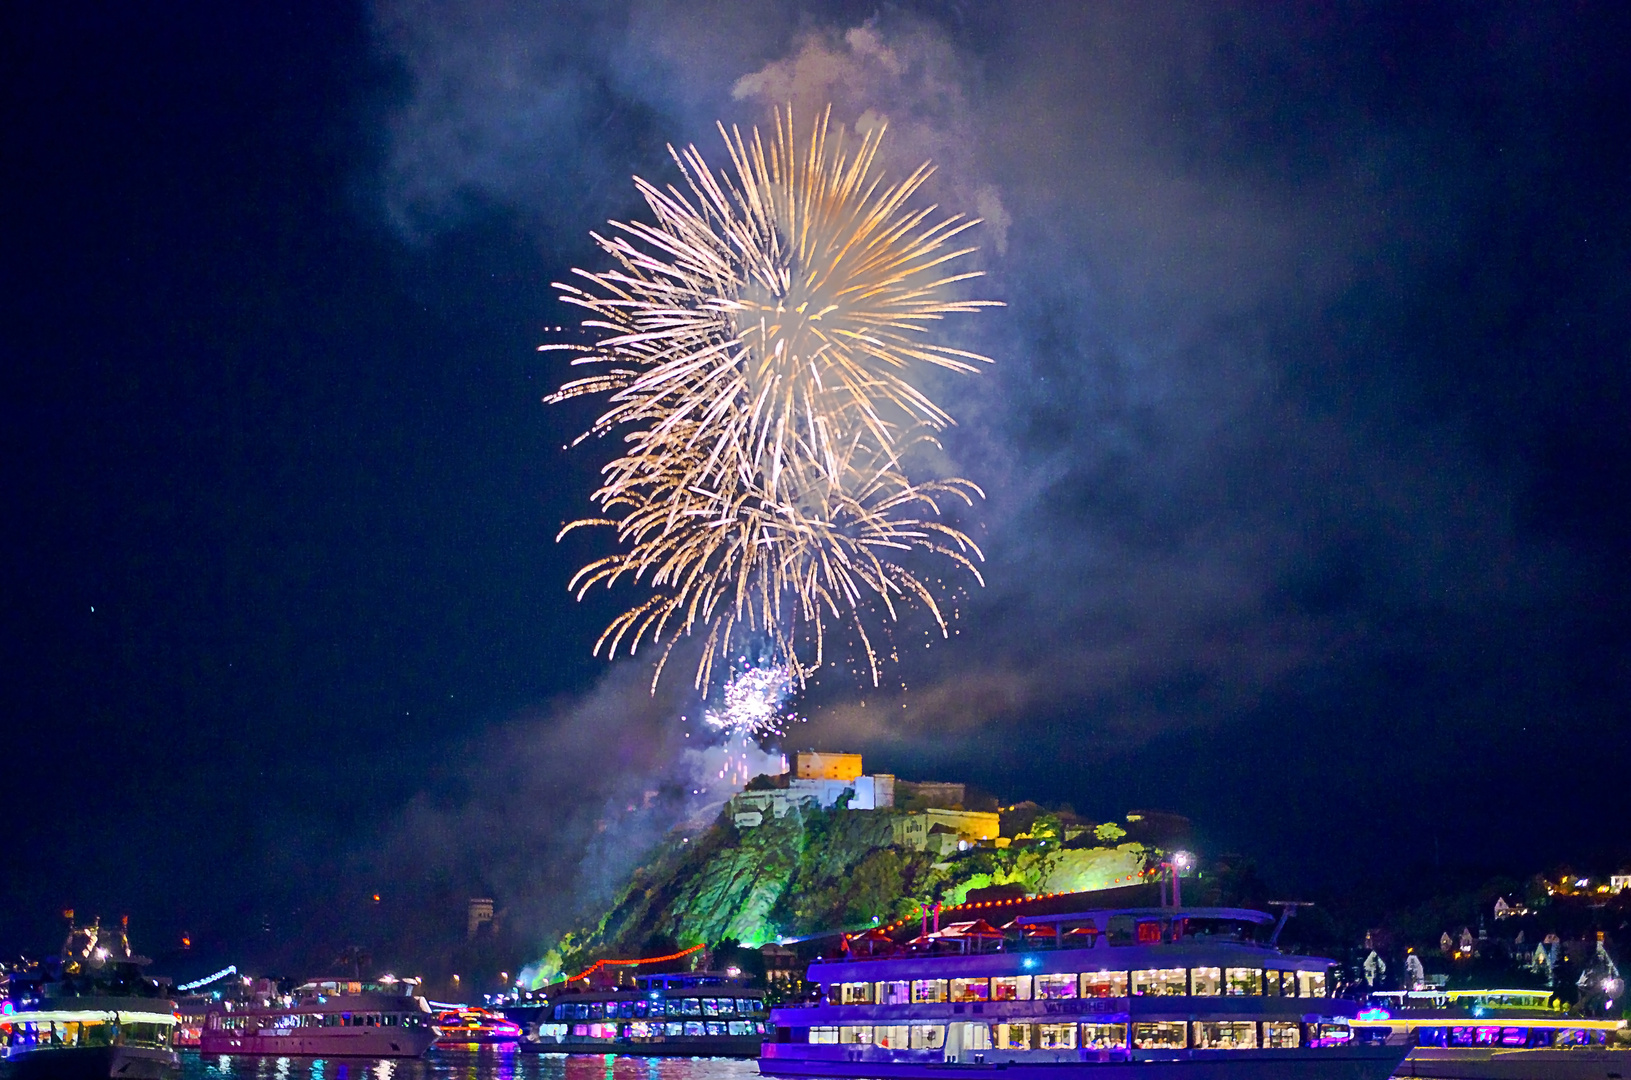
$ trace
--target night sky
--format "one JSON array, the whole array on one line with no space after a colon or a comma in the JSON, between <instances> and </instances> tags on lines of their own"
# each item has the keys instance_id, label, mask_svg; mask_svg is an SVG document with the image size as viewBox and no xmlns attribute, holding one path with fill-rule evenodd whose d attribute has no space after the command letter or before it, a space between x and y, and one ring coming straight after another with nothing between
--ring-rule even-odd
<instances>
[{"instance_id":1,"label":"night sky","mask_svg":"<svg viewBox=\"0 0 1631 1080\"><path fill-rule=\"evenodd\" d=\"M137 948L162 954L186 931L227 957L337 949L380 889L399 925L462 925L461 898L491 889L540 942L672 820L618 821L619 810L676 778L689 700L683 674L649 696L647 669L589 655L619 596L573 603L565 582L607 539L556 530L584 511L605 447L564 448L591 413L540 403L566 370L536 347L570 318L549 284L597 258L587 232L639 211L630 174L673 180L666 142L718 149L712 121L761 123L775 104L889 117L893 169L936 158L935 199L985 216L982 289L1008 306L948 330L998 363L938 389L960 425L945 442L948 462L991 495L973 521L989 561L948 642L913 616L893 631L901 662L879 690L832 671L809 693L788 745L863 750L872 768L1072 806L1101 820L1147 805L1189 814L1207 852L1243 851L1302 892L1364 884L1430 861L1519 872L1631 857L1626 798L1631 767L1631 356L1631 16L1622 4L818 4L383 0L378 4L35 4L0 32L5 125L0 305L0 708L7 814L0 860L0 955L55 946L61 909L132 917Z\"/></svg>"}]
</instances>

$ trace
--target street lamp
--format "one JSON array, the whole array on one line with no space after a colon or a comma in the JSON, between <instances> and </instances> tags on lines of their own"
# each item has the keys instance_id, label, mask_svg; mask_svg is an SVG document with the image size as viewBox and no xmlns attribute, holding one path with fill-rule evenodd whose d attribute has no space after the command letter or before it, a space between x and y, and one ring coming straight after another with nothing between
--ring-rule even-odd
<instances>
[{"instance_id":1,"label":"street lamp","mask_svg":"<svg viewBox=\"0 0 1631 1080\"><path fill-rule=\"evenodd\" d=\"M1195 865L1195 857L1187 851L1177 851L1161 864L1163 892L1165 892L1166 879L1170 877L1171 884L1172 906L1176 908L1182 906L1180 877L1181 873L1190 869Z\"/></svg>"}]
</instances>

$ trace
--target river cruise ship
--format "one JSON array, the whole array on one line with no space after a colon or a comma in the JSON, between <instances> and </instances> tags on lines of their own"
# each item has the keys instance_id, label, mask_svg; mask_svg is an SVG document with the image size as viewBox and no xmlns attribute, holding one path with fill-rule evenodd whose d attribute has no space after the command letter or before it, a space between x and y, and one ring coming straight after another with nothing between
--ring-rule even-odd
<instances>
[{"instance_id":1,"label":"river cruise ship","mask_svg":"<svg viewBox=\"0 0 1631 1080\"><path fill-rule=\"evenodd\" d=\"M0 1004L0 1053L13 1080L127 1077L133 1080L158 1080L176 1075L180 1063L171 1043L175 1025L174 1004L159 984L140 972L149 961L132 953L123 925L117 933L104 930L98 921L83 927L72 924L61 955L32 968L11 972L8 994Z\"/></svg>"},{"instance_id":2,"label":"river cruise ship","mask_svg":"<svg viewBox=\"0 0 1631 1080\"><path fill-rule=\"evenodd\" d=\"M1330 960L1282 953L1275 945L1284 919L1253 910L1218 908L1142 908L1021 917L1002 930L981 921L955 924L897 947L875 932L856 941L845 959L812 963L807 979L821 988L820 1004L772 1010L773 1039L764 1046L759 1068L765 1076L918 1080L954 1075L1012 1080L1083 1075L1104 1079L1180 1077L1190 1080L1386 1080L1408 1049L1356 1039L1350 1023L1360 1006L1328 996Z\"/></svg>"},{"instance_id":3,"label":"river cruise ship","mask_svg":"<svg viewBox=\"0 0 1631 1080\"><path fill-rule=\"evenodd\" d=\"M724 973L699 972L635 977L633 987L562 994L541 1004L509 1007L504 1012L524 1026L521 1050L544 1053L588 1053L645 1056L756 1057L767 1036L767 1015L762 991L744 985L743 979Z\"/></svg>"},{"instance_id":4,"label":"river cruise ship","mask_svg":"<svg viewBox=\"0 0 1631 1080\"><path fill-rule=\"evenodd\" d=\"M227 1001L207 1011L199 1037L199 1048L204 1054L265 1055L284 1057L418 1057L426 1053L439 1037L434 1015L412 980L371 981L327 979L305 983L288 997L253 1003Z\"/></svg>"},{"instance_id":5,"label":"river cruise ship","mask_svg":"<svg viewBox=\"0 0 1631 1080\"><path fill-rule=\"evenodd\" d=\"M1460 1080L1618 1080L1631 1077L1631 1051L1623 1040L1627 1024L1622 1018L1580 1017L1550 1006L1550 990L1439 990L1379 993L1351 1023L1361 1035L1413 1047L1396 1076Z\"/></svg>"},{"instance_id":6,"label":"river cruise ship","mask_svg":"<svg viewBox=\"0 0 1631 1080\"><path fill-rule=\"evenodd\" d=\"M481 1008L468 1006L441 1012L435 1021L440 1033L436 1046L450 1047L511 1044L519 1042L522 1033L519 1024Z\"/></svg>"}]
</instances>

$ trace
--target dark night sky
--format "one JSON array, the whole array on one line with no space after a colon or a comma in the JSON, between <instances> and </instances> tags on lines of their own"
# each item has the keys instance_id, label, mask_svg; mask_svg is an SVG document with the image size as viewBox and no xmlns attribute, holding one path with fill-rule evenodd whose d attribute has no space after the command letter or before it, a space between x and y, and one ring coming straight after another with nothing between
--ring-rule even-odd
<instances>
[{"instance_id":1,"label":"dark night sky","mask_svg":"<svg viewBox=\"0 0 1631 1080\"><path fill-rule=\"evenodd\" d=\"M559 523L583 510L600 451L561 452L586 415L539 403L563 372L534 349L565 316L548 285L594 256L585 235L610 215L636 214L630 173L667 177L665 141L709 141L714 117L754 123L773 99L888 114L900 154L940 160L937 197L987 215L987 290L1009 306L957 331L999 364L945 394L961 425L946 445L959 470L986 486L987 579L949 643L916 655L921 624L900 627L905 693L824 680L793 741L859 749L902 776L946 776L1108 817L1145 804L1191 814L1211 850L1247 850L1295 885L1323 889L1441 857L1516 871L1628 855L1631 495L1630 26L1621 4L1116 5L402 2L375 5L44 5L0 34L6 136L0 326L0 715L9 813L0 862L0 954L54 945L58 909L126 913L164 942L184 931L241 950L265 921L311 942L342 933L318 917L389 881L412 898L494 887L520 912L540 861L579 866L596 815L662 770L683 693L651 701L639 676L588 655L610 603L570 603L564 582L599 540L552 541Z\"/></svg>"}]
</instances>

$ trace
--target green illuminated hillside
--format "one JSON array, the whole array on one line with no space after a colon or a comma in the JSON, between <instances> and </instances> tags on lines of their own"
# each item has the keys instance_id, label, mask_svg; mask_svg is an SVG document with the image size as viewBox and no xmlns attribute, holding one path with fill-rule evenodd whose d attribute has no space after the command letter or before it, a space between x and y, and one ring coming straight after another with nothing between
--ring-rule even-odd
<instances>
[{"instance_id":1,"label":"green illuminated hillside","mask_svg":"<svg viewBox=\"0 0 1631 1080\"><path fill-rule=\"evenodd\" d=\"M970 889L1012 884L1030 892L1065 892L1108 887L1141 870L1148 853L1140 843L1117 843L1119 828L1066 846L1042 819L1030 834L1006 849L980 847L942 857L893 845L893 823L902 811L821 810L805 806L755 827L738 829L725 815L694 838L673 837L639 870L596 925L565 936L542 962L544 978L598 957L654 955L678 946L734 940L753 946L782 937L861 927L916 915L920 902L961 903Z\"/></svg>"}]
</instances>

